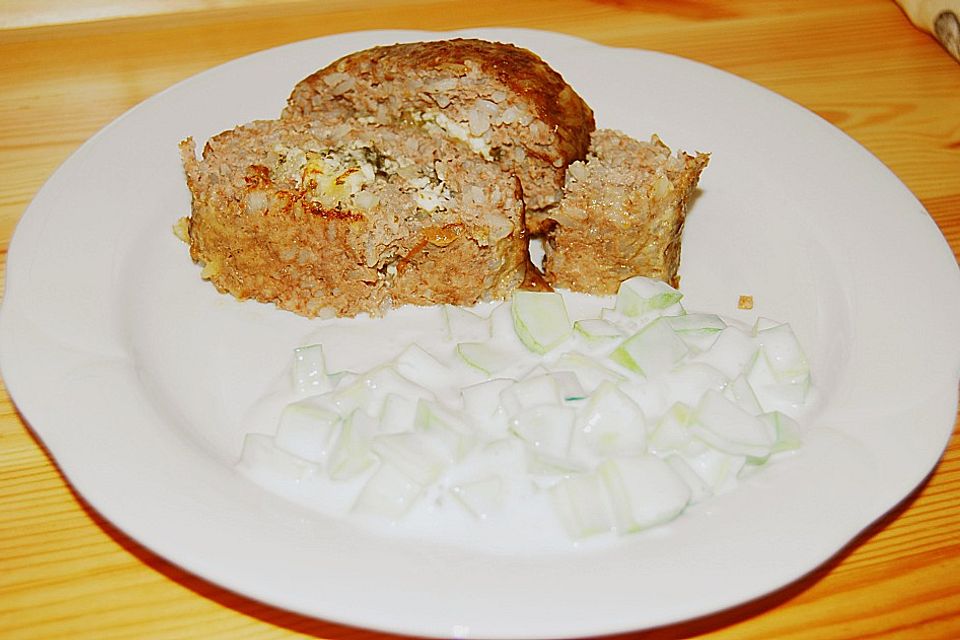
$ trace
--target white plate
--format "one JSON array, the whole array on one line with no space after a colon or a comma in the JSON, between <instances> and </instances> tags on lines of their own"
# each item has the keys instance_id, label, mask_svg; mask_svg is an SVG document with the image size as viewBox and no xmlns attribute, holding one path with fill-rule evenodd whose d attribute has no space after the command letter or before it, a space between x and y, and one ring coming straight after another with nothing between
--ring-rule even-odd
<instances>
[{"instance_id":1,"label":"white plate","mask_svg":"<svg viewBox=\"0 0 960 640\"><path fill-rule=\"evenodd\" d=\"M758 314L791 322L808 350L821 399L801 452L664 528L603 549L543 554L496 554L370 534L283 501L246 481L232 469L245 431L257 420L246 408L281 373L290 349L316 324L265 305L235 302L203 282L170 227L190 206L175 144L189 134L200 140L252 118L276 118L293 83L344 53L375 44L455 35L413 32L356 33L302 42L252 55L200 74L142 103L91 139L45 184L20 222L10 251L1 332L5 381L20 410L78 491L102 514L148 548L209 580L265 602L328 620L402 633L449 637L554 638L618 632L674 622L741 603L791 582L822 563L914 489L935 465L953 428L960 360L960 271L947 244L921 205L879 161L832 126L802 108L753 84L706 66L659 53L612 49L561 35L521 30L483 30L455 33L515 42L535 51L556 67L596 110L599 124L644 137L656 130L671 147L713 152L687 225L681 283L690 305L745 318L735 307L739 294L753 294Z\"/></svg>"}]
</instances>

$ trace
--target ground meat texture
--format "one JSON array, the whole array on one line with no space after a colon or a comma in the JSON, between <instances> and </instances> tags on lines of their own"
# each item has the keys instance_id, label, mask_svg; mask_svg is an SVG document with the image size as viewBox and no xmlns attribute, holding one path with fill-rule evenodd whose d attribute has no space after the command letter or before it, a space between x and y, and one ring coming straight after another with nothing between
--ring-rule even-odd
<instances>
[{"instance_id":1,"label":"ground meat texture","mask_svg":"<svg viewBox=\"0 0 960 640\"><path fill-rule=\"evenodd\" d=\"M310 317L352 316L362 312L378 315L403 304L446 304L471 305L483 300L502 299L523 282L529 260L521 192L517 179L484 160L457 153L450 142L439 141L422 132L346 123L331 126L286 120L254 122L222 133L208 141L198 159L192 139L180 144L193 207L186 227L192 259L203 266L202 275L219 290L241 299L255 299Z\"/></svg>"},{"instance_id":2,"label":"ground meat texture","mask_svg":"<svg viewBox=\"0 0 960 640\"><path fill-rule=\"evenodd\" d=\"M347 55L301 81L292 92L283 118L333 122L359 118L384 125L420 128L432 134L447 137L520 179L528 212L527 221L529 231L540 232L547 220L537 212L560 201L566 165L584 158L595 123L591 109L558 73L532 52L512 45L469 39L458 39L377 47Z\"/></svg>"},{"instance_id":3,"label":"ground meat texture","mask_svg":"<svg viewBox=\"0 0 960 640\"><path fill-rule=\"evenodd\" d=\"M623 280L641 274L677 285L681 235L688 204L709 156L673 153L656 136L644 143L612 130L596 130L592 111L560 75L535 54L512 45L471 39L455 39L377 47L345 56L297 83L279 120L252 122L212 137L198 159L192 139L180 144L192 201L191 216L178 226L203 274L219 291L264 302L310 317L352 316L363 312L379 315L400 304L471 304L508 296L516 287L548 291L552 286L596 294L614 294ZM542 236L545 255L542 274L529 260L528 237Z\"/></svg>"},{"instance_id":4,"label":"ground meat texture","mask_svg":"<svg viewBox=\"0 0 960 640\"><path fill-rule=\"evenodd\" d=\"M658 278L677 287L682 233L687 206L710 156L700 153L693 156L681 152L676 155L655 135L649 142L640 142L614 130L599 130L593 133L587 160L569 165L562 201L546 214L555 222L545 236L544 274L548 282L555 287L597 294L614 294L623 280L636 275Z\"/></svg>"}]
</instances>

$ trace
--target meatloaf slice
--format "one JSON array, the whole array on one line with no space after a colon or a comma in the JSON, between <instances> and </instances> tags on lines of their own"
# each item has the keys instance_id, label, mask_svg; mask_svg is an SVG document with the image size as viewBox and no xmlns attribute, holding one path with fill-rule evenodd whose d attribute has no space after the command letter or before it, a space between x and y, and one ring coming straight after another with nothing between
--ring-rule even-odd
<instances>
[{"instance_id":1,"label":"meatloaf slice","mask_svg":"<svg viewBox=\"0 0 960 640\"><path fill-rule=\"evenodd\" d=\"M684 221L689 200L709 159L708 154L698 153L694 157L682 152L675 155L656 135L648 142L637 141L618 131L598 129L592 136L591 147L586 161L573 163L568 168L563 199L548 215L557 223L547 232L544 245L544 273L549 283L556 287L598 294L614 294L623 280L638 275L657 278L676 286Z\"/></svg>"},{"instance_id":2,"label":"meatloaf slice","mask_svg":"<svg viewBox=\"0 0 960 640\"><path fill-rule=\"evenodd\" d=\"M301 81L293 90L283 117L294 120L303 118L331 122L360 117L383 125L410 125L460 142L479 156L499 164L506 172L516 174L522 183L528 214L528 227L537 232L545 218L529 213L560 201L565 169L570 162L584 158L595 123L591 109L557 72L534 53L512 45L473 39L457 39L381 46L347 55Z\"/></svg>"},{"instance_id":3,"label":"meatloaf slice","mask_svg":"<svg viewBox=\"0 0 960 640\"><path fill-rule=\"evenodd\" d=\"M365 311L378 316L394 305L446 303L464 305L504 297L523 281L528 258L522 197L518 180L482 159L456 153L418 129L399 133L388 128L342 124L330 127L285 121L259 121L219 134L207 143L199 160L192 139L180 144L192 200L192 212L185 225L192 259L203 265L202 274L219 289L241 299L256 299L307 316L352 316Z\"/></svg>"}]
</instances>

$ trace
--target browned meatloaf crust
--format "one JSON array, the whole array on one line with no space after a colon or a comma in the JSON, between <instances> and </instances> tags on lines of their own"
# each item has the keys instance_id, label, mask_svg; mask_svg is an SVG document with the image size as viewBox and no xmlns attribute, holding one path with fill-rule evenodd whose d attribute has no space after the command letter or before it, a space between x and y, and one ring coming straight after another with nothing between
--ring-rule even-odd
<instances>
[{"instance_id":1,"label":"browned meatloaf crust","mask_svg":"<svg viewBox=\"0 0 960 640\"><path fill-rule=\"evenodd\" d=\"M324 126L286 121L260 121L227 131L209 140L198 160L192 139L180 144L192 200L192 214L186 222L191 255L217 289L243 299L257 299L306 316L351 316L364 311L376 315L401 304L469 304L506 296L523 281L528 260L522 196L517 179L494 165L416 130L395 131L386 127L352 125Z\"/></svg>"},{"instance_id":2,"label":"browned meatloaf crust","mask_svg":"<svg viewBox=\"0 0 960 640\"><path fill-rule=\"evenodd\" d=\"M681 152L676 155L655 135L649 142L640 142L614 130L598 130L593 135L587 161L570 164L567 173L564 195L559 205L547 213L557 223L546 233L544 271L547 281L556 287L597 294L614 294L623 280L638 275L660 279L676 286L684 221L689 200L709 159L708 154L689 155Z\"/></svg>"},{"instance_id":3,"label":"browned meatloaf crust","mask_svg":"<svg viewBox=\"0 0 960 640\"><path fill-rule=\"evenodd\" d=\"M385 126L410 125L456 140L520 178L528 212L527 225L532 232L540 230L545 219L533 211L555 204L560 199L565 169L570 162L584 158L595 123L591 109L561 77L539 57L524 48L471 38L381 46L347 55L301 81L293 90L283 117L295 120L303 118L328 122L361 117Z\"/></svg>"}]
</instances>

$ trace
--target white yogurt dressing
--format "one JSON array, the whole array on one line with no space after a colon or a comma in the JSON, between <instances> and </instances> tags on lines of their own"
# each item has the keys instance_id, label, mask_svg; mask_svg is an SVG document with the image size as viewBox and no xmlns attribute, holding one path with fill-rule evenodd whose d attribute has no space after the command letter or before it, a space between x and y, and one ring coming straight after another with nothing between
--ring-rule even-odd
<instances>
[{"instance_id":1,"label":"white yogurt dressing","mask_svg":"<svg viewBox=\"0 0 960 640\"><path fill-rule=\"evenodd\" d=\"M789 326L763 320L749 328L711 314L686 313L678 292L656 281L636 277L624 284L618 297L521 293L508 302L484 304L470 310L453 307L404 307L383 317L327 320L291 359L291 377L285 388L265 393L265 401L284 406L275 433L247 435L239 468L268 489L330 516L353 518L357 524L395 533L508 552L549 551L611 542L667 523L691 505L730 490L773 459L799 446L799 419L809 400L809 367Z\"/></svg>"}]
</instances>

